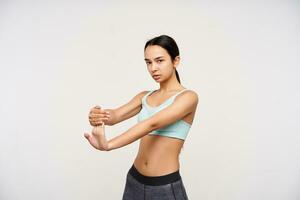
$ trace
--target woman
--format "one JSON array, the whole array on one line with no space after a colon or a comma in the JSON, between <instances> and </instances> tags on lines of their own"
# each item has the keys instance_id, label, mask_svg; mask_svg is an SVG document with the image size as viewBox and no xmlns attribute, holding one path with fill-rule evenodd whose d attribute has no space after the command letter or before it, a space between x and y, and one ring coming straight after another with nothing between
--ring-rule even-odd
<instances>
[{"instance_id":1,"label":"woman","mask_svg":"<svg viewBox=\"0 0 300 200\"><path fill-rule=\"evenodd\" d=\"M99 105L90 110L89 118L90 122L94 127L91 134L85 133L84 135L93 147L102 151L108 151L122 147L140 139L139 151L132 166L128 172L123 196L123 200L144 200L142 199L162 200L169 199L184 200L188 199L186 192L179 170L180 166L179 159L180 152L189 131L194 118L198 102L198 95L193 91L186 88L181 85L179 76L176 68L179 64L180 59L177 45L173 38L166 35L161 35L150 40L145 44L144 51L145 61L150 74L156 82L160 84L160 89L148 91L143 91L139 93L130 101L126 104L116 109L104 109L103 111ZM138 123L125 132L107 141L105 134L104 124L113 125L131 117L138 114Z\"/></svg>"}]
</instances>

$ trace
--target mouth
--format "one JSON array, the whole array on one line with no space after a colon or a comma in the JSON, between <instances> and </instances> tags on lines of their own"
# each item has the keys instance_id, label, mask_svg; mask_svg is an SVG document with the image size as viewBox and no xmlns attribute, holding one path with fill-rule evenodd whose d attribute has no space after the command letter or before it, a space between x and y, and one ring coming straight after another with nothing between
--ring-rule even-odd
<instances>
[{"instance_id":1,"label":"mouth","mask_svg":"<svg viewBox=\"0 0 300 200\"><path fill-rule=\"evenodd\" d=\"M156 80L160 78L160 75L154 75L153 78L156 79Z\"/></svg>"}]
</instances>

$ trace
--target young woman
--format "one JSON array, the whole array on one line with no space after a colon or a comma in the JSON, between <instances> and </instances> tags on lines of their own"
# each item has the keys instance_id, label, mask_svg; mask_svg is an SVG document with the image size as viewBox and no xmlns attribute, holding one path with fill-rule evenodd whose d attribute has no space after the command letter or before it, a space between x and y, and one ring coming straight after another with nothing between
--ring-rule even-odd
<instances>
[{"instance_id":1,"label":"young woman","mask_svg":"<svg viewBox=\"0 0 300 200\"><path fill-rule=\"evenodd\" d=\"M92 108L89 114L90 123L94 126L92 134L86 133L84 135L92 146L97 149L103 151L108 151L122 147L140 139L139 150L133 164L127 174L125 188L123 194L123 200L141 200L145 199L158 200L187 200L188 198L179 170L180 169L179 156L182 147L190 129L194 118L198 102L198 97L197 93L182 86L176 69L180 60L178 47L174 39L166 35L161 35L150 40L145 44L144 51L145 60L148 71L153 78L160 86L158 90L143 91L139 93L130 101L126 104L116 109L103 109L99 106ZM138 113L138 123L123 133L113 138L108 141L105 136L105 131L104 124L113 125L136 115Z\"/></svg>"}]
</instances>

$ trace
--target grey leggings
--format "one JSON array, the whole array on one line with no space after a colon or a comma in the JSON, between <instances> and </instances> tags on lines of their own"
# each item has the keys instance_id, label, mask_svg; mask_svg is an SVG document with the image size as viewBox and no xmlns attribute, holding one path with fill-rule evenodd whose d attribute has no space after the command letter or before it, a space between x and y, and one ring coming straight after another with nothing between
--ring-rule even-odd
<instances>
[{"instance_id":1,"label":"grey leggings","mask_svg":"<svg viewBox=\"0 0 300 200\"><path fill-rule=\"evenodd\" d=\"M125 188L123 194L122 200L188 200L185 188L180 175L179 170L175 172L166 175L153 177L151 176L144 176L136 169L133 164L128 172L126 177L126 181Z\"/></svg>"}]
</instances>

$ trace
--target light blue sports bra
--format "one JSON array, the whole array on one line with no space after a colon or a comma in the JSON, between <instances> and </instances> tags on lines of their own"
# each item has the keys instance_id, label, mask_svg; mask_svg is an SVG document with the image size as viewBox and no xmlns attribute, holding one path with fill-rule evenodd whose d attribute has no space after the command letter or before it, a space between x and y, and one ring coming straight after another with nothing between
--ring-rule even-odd
<instances>
[{"instance_id":1,"label":"light blue sports bra","mask_svg":"<svg viewBox=\"0 0 300 200\"><path fill-rule=\"evenodd\" d=\"M183 120L181 119L173 123L159 129L153 131L148 135L159 135L163 136L176 138L180 139L185 140L190 129L191 125ZM138 122L146 119L150 117L156 113L170 105L174 101L175 97L187 89L184 89L170 97L161 104L158 106L153 107L147 104L146 99L151 93L155 91L156 90L153 90L144 95L142 99L142 108L137 117Z\"/></svg>"}]
</instances>

